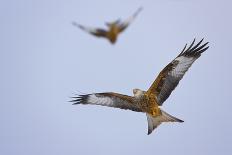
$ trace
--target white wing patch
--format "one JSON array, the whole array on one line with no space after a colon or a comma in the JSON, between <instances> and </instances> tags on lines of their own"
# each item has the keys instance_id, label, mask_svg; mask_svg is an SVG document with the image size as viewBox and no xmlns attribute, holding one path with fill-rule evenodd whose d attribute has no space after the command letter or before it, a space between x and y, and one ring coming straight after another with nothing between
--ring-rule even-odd
<instances>
[{"instance_id":1,"label":"white wing patch","mask_svg":"<svg viewBox=\"0 0 232 155\"><path fill-rule=\"evenodd\" d=\"M178 63L174 70L173 70L168 74L175 77L179 77L178 78L183 76L185 73L191 66L196 59L197 58L192 57L188 57L182 56L177 58L174 60L178 61Z\"/></svg>"},{"instance_id":2,"label":"white wing patch","mask_svg":"<svg viewBox=\"0 0 232 155\"><path fill-rule=\"evenodd\" d=\"M112 99L113 98L107 97L98 97L94 94L91 95L90 94L87 100L88 105L89 104L100 105L109 106L113 106L114 102Z\"/></svg>"}]
</instances>

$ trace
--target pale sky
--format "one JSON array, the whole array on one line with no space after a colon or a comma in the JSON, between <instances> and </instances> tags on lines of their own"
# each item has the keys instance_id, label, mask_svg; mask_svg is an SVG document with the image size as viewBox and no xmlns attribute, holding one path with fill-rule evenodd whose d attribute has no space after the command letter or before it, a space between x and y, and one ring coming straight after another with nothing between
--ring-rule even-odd
<instances>
[{"instance_id":1,"label":"pale sky","mask_svg":"<svg viewBox=\"0 0 232 155\"><path fill-rule=\"evenodd\" d=\"M0 49L1 53L0 60L0 89L1 93L0 102L0 155L101 155L154 154L203 155L207 154L216 155L221 154L228 155L232 154L232 127L231 82L232 77L231 70L232 63L231 58L232 29L231 10L232 2L228 0L154 0L138 0L116 1L101 0L97 1L89 0L9 0L0 2ZM95 106L71 105L69 101L71 96L81 92L88 93L109 91L132 95L132 88L147 90L158 74L171 60L177 56L186 43L191 43L195 37L198 41L203 37L210 47L192 66L162 108L169 113L185 121L184 123L164 123L155 130L151 135L147 136L147 122L145 114L105 107ZM71 25L72 21L76 21L84 25L100 27L105 27L104 22L128 18L140 5L144 8L142 12L124 33L120 35L117 43L113 46L106 40L93 37Z\"/></svg>"}]
</instances>

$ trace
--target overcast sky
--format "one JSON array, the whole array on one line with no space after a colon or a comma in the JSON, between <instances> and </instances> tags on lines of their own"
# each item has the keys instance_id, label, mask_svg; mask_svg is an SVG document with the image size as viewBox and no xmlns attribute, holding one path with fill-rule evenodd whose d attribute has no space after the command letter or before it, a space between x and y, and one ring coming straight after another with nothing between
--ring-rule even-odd
<instances>
[{"instance_id":1,"label":"overcast sky","mask_svg":"<svg viewBox=\"0 0 232 155\"><path fill-rule=\"evenodd\" d=\"M0 154L5 155L101 155L154 154L203 155L207 154L216 155L221 154L228 155L232 153L232 132L231 71L232 64L231 57L232 32L231 9L232 3L228 0L142 0L113 1L105 0L20 0L0 1L0 86L0 104ZM176 89L164 104L163 109L169 113L185 121L184 123L164 123L149 136L147 134L147 123L145 114L105 107L94 106L72 105L69 101L71 96L81 92L88 93L112 91L132 96L132 88L148 89L158 74L172 59L178 55L186 43L190 43L195 37L198 41L203 37L210 42L210 47L193 65L181 81ZM140 5L144 8L137 18L124 33L120 35L117 43L113 46L106 40L93 37L71 25L72 21L76 21L84 25L100 27L105 27L104 22L128 18Z\"/></svg>"}]
</instances>

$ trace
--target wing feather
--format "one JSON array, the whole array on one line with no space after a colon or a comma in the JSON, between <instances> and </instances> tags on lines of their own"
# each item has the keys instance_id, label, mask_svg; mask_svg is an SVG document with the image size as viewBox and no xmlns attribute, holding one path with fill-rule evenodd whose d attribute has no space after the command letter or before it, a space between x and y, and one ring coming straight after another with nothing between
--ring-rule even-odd
<instances>
[{"instance_id":1,"label":"wing feather","mask_svg":"<svg viewBox=\"0 0 232 155\"><path fill-rule=\"evenodd\" d=\"M178 56L161 71L156 79L148 90L148 94L151 93L155 94L156 98L157 101L159 105L162 105L176 87L181 79L182 79L184 75L194 62L197 59L201 56L201 54L209 48L209 46L207 46L208 42L202 45L201 44L203 41L203 39L198 43L194 46L195 40L196 39L194 39L190 46L186 49L187 45L187 43L184 48Z\"/></svg>"},{"instance_id":2,"label":"wing feather","mask_svg":"<svg viewBox=\"0 0 232 155\"><path fill-rule=\"evenodd\" d=\"M72 24L77 27L78 27L84 31L89 33L97 37L106 37L107 35L107 31L103 29L97 28L93 28L84 26L79 24L75 22L72 23Z\"/></svg>"},{"instance_id":3,"label":"wing feather","mask_svg":"<svg viewBox=\"0 0 232 155\"><path fill-rule=\"evenodd\" d=\"M84 95L80 95L72 98L74 99L70 102L75 102L72 104L83 104L98 105L111 107L118 108L122 109L135 111L137 112L141 112L141 111L134 103L134 98L130 96L120 94L111 92L107 92L109 93L97 93Z\"/></svg>"},{"instance_id":4,"label":"wing feather","mask_svg":"<svg viewBox=\"0 0 232 155\"><path fill-rule=\"evenodd\" d=\"M142 10L144 8L141 7L139 8L138 9L132 16L131 16L123 22L118 22L119 31L121 32L125 30L130 24L131 23L132 23L137 16Z\"/></svg>"}]
</instances>

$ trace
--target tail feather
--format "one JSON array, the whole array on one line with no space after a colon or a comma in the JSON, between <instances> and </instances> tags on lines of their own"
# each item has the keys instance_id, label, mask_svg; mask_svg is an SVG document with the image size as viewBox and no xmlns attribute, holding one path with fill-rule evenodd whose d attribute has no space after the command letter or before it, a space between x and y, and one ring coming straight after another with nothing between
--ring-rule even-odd
<instances>
[{"instance_id":1,"label":"tail feather","mask_svg":"<svg viewBox=\"0 0 232 155\"><path fill-rule=\"evenodd\" d=\"M148 128L148 135L152 133L152 131L158 127L162 122L180 122L180 123L184 122L184 121L177 118L169 114L162 110L161 111L161 115L157 116L153 116L147 113L146 116L147 114Z\"/></svg>"}]
</instances>

